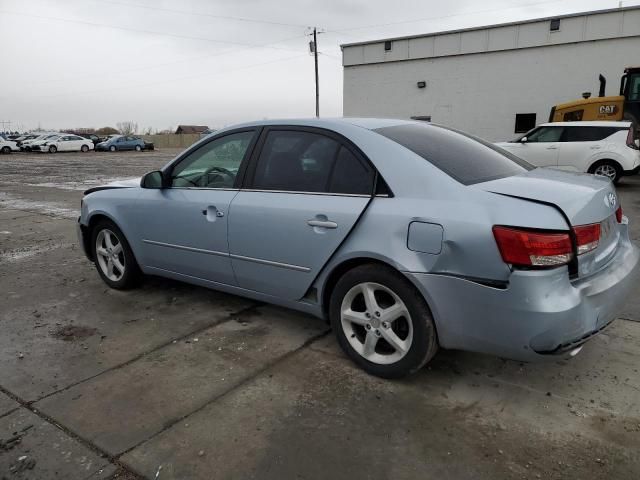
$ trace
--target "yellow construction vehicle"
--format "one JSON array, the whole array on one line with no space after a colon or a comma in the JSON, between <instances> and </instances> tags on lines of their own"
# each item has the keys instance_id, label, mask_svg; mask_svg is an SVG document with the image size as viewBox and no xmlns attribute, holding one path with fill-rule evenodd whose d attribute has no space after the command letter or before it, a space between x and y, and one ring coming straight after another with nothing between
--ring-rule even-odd
<instances>
[{"instance_id":1,"label":"yellow construction vehicle","mask_svg":"<svg viewBox=\"0 0 640 480\"><path fill-rule=\"evenodd\" d=\"M608 120L613 121L628 120L635 123L636 128L640 128L640 67L627 67L621 78L619 96L605 96L606 80L602 74L599 75L600 87L598 97L592 97L590 92L582 93L583 99L557 105L552 107L549 122L570 121L593 121Z\"/></svg>"}]
</instances>

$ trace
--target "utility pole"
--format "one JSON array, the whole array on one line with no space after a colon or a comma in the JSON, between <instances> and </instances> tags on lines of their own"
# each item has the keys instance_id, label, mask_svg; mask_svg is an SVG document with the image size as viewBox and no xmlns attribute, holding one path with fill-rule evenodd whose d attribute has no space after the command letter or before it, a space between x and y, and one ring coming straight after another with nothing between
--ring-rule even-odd
<instances>
[{"instance_id":1,"label":"utility pole","mask_svg":"<svg viewBox=\"0 0 640 480\"><path fill-rule=\"evenodd\" d=\"M13 122L9 121L0 121L0 124L2 124L2 132L7 131L7 125L10 131L11 123Z\"/></svg>"},{"instance_id":2,"label":"utility pole","mask_svg":"<svg viewBox=\"0 0 640 480\"><path fill-rule=\"evenodd\" d=\"M317 32L317 28L314 26L312 36L313 34L313 40L310 44L310 51L314 54L315 74L315 85L316 107L316 117L319 117L319 83L318 60L318 51L317 34L323 32Z\"/></svg>"}]
</instances>

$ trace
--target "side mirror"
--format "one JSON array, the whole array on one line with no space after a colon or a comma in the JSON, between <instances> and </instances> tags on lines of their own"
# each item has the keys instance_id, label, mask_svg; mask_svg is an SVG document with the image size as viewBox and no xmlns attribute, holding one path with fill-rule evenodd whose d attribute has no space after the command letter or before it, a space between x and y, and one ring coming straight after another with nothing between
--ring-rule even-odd
<instances>
[{"instance_id":1,"label":"side mirror","mask_svg":"<svg viewBox=\"0 0 640 480\"><path fill-rule=\"evenodd\" d=\"M164 183L164 177L161 171L153 171L145 174L141 179L140 187L148 189L161 189L165 186Z\"/></svg>"},{"instance_id":2,"label":"side mirror","mask_svg":"<svg viewBox=\"0 0 640 480\"><path fill-rule=\"evenodd\" d=\"M520 140L520 143L526 143L528 139L525 135L524 138L523 136Z\"/></svg>"}]
</instances>

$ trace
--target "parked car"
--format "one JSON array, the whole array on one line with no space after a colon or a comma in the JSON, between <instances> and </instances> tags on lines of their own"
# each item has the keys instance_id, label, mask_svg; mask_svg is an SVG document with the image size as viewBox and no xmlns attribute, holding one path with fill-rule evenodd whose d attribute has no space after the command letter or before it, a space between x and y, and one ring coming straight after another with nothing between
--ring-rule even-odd
<instances>
[{"instance_id":1,"label":"parked car","mask_svg":"<svg viewBox=\"0 0 640 480\"><path fill-rule=\"evenodd\" d=\"M89 139L74 135L63 134L50 137L40 141L33 142L31 145L31 150L51 153L62 152L76 152L78 151L87 152L94 149L93 142Z\"/></svg>"},{"instance_id":2,"label":"parked car","mask_svg":"<svg viewBox=\"0 0 640 480\"><path fill-rule=\"evenodd\" d=\"M424 122L376 119L265 121L227 128L196 143L160 170L130 181L85 191L78 226L80 242L106 284L118 290L134 286L141 273L163 276L276 304L328 318L343 350L366 371L384 377L398 377L417 370L431 359L439 347L488 353L521 360L555 359L576 354L585 342L610 324L639 280L639 251L629 240L628 223L612 184L608 179L549 169L538 169L504 150L463 133Z\"/></svg>"},{"instance_id":3,"label":"parked car","mask_svg":"<svg viewBox=\"0 0 640 480\"><path fill-rule=\"evenodd\" d=\"M36 143L42 143L48 139L50 139L58 136L61 134L54 132L50 132L48 133L42 134L32 137L34 138L27 139L21 142L20 146L21 150L29 152L32 150L32 145Z\"/></svg>"},{"instance_id":4,"label":"parked car","mask_svg":"<svg viewBox=\"0 0 640 480\"><path fill-rule=\"evenodd\" d=\"M155 148L154 143L150 141L144 140L144 145L143 150L153 151Z\"/></svg>"},{"instance_id":5,"label":"parked car","mask_svg":"<svg viewBox=\"0 0 640 480\"><path fill-rule=\"evenodd\" d=\"M96 150L101 151L112 151L110 152L130 150L142 151L145 146L144 141L139 137L128 135L121 135L117 136L111 136L107 141L96 144Z\"/></svg>"},{"instance_id":6,"label":"parked car","mask_svg":"<svg viewBox=\"0 0 640 480\"><path fill-rule=\"evenodd\" d=\"M5 139L4 137L0 135L0 153L4 154L8 154L12 152L19 152L20 148L17 146L16 142L9 140Z\"/></svg>"},{"instance_id":7,"label":"parked car","mask_svg":"<svg viewBox=\"0 0 640 480\"><path fill-rule=\"evenodd\" d=\"M94 134L76 133L78 134L73 134L79 136L83 138L91 140L94 146L103 141L101 138Z\"/></svg>"},{"instance_id":8,"label":"parked car","mask_svg":"<svg viewBox=\"0 0 640 480\"><path fill-rule=\"evenodd\" d=\"M512 142L498 143L497 145L536 166L556 168L605 176L616 184L623 175L636 175L640 169L640 152L632 122L590 121L583 122L559 122L542 124Z\"/></svg>"}]
</instances>

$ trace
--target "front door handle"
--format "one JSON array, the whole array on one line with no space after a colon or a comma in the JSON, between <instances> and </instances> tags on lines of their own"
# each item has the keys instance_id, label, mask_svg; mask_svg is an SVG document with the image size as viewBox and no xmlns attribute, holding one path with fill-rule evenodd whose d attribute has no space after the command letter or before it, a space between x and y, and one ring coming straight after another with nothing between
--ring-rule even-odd
<instances>
[{"instance_id":1,"label":"front door handle","mask_svg":"<svg viewBox=\"0 0 640 480\"><path fill-rule=\"evenodd\" d=\"M223 211L218 209L214 206L210 206L206 209L202 209L201 213L206 216L208 221L215 221L216 217L220 218L225 216Z\"/></svg>"},{"instance_id":2,"label":"front door handle","mask_svg":"<svg viewBox=\"0 0 640 480\"><path fill-rule=\"evenodd\" d=\"M555 150L558 148L555 146L551 146L547 147L547 150Z\"/></svg>"},{"instance_id":3,"label":"front door handle","mask_svg":"<svg viewBox=\"0 0 640 480\"><path fill-rule=\"evenodd\" d=\"M338 227L338 224L332 221L326 220L321 220L313 219L307 221L307 225L314 227L319 227L323 228L334 229Z\"/></svg>"}]
</instances>

